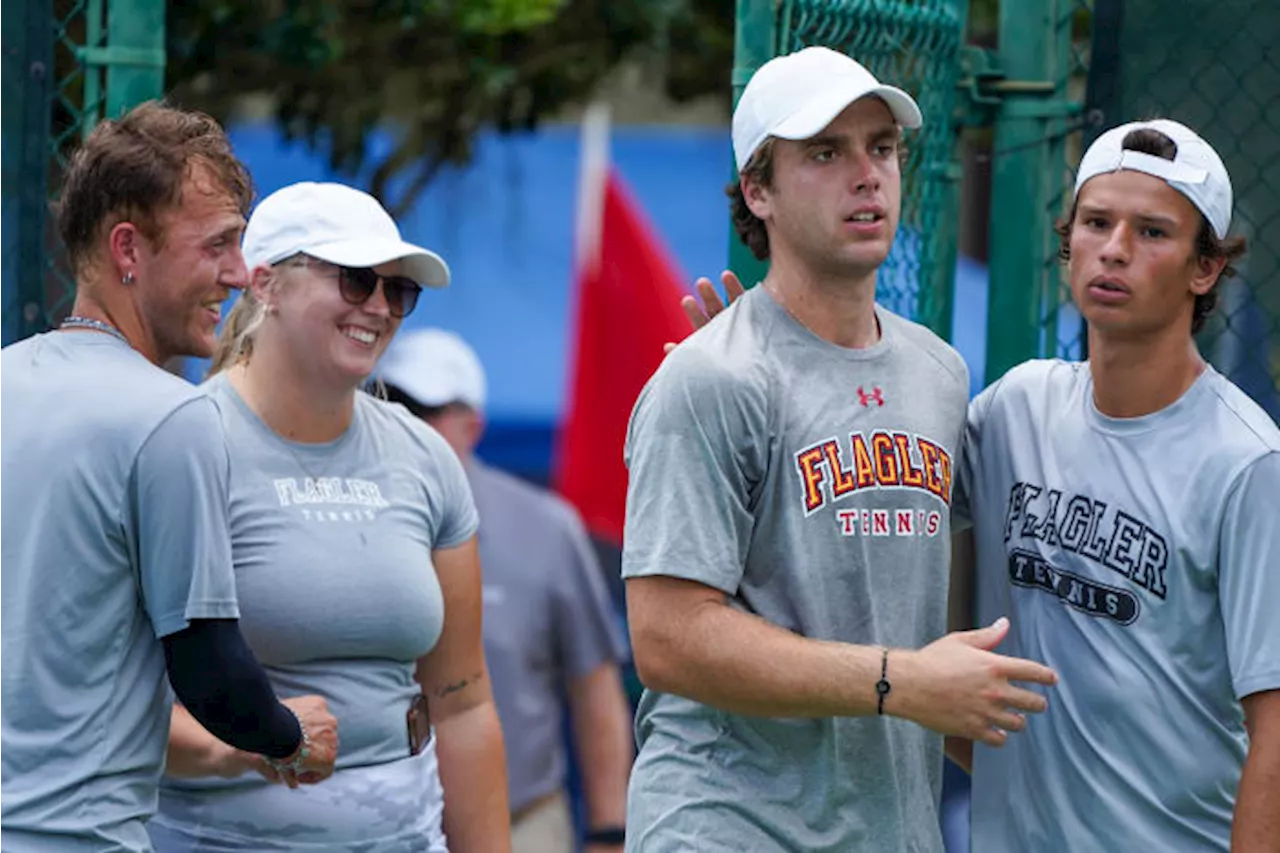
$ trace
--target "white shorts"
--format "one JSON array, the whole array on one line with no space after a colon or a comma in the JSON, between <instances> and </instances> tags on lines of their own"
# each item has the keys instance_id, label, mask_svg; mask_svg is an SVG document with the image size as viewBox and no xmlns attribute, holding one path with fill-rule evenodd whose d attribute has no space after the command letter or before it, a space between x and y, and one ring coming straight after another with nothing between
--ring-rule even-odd
<instances>
[{"instance_id":1,"label":"white shorts","mask_svg":"<svg viewBox=\"0 0 1280 853\"><path fill-rule=\"evenodd\" d=\"M147 825L156 853L243 853L249 851L332 851L336 853L448 853L442 827L443 795L433 738L419 755L382 764L341 769L320 784L293 789L268 783L196 788L162 786L158 813Z\"/></svg>"}]
</instances>

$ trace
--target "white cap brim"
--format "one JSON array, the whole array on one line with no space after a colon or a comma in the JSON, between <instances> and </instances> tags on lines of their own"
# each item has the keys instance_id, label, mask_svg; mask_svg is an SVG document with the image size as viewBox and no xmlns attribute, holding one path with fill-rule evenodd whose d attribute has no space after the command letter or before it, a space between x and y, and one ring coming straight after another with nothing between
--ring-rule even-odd
<instances>
[{"instance_id":1,"label":"white cap brim","mask_svg":"<svg viewBox=\"0 0 1280 853\"><path fill-rule=\"evenodd\" d=\"M890 110L896 123L907 129L916 129L923 125L922 115L915 101L905 92L893 86L879 85L869 88L837 88L809 101L779 124L770 135L789 140L802 140L814 137L830 124L851 104L864 97L875 96L883 100Z\"/></svg>"},{"instance_id":2,"label":"white cap brim","mask_svg":"<svg viewBox=\"0 0 1280 853\"><path fill-rule=\"evenodd\" d=\"M398 260L403 263L406 274L415 281L426 287L438 288L448 286L450 279L450 271L444 260L436 254L421 247L403 241L362 238L360 239L335 241L302 249L305 254L336 265L351 267L372 267Z\"/></svg>"}]
</instances>

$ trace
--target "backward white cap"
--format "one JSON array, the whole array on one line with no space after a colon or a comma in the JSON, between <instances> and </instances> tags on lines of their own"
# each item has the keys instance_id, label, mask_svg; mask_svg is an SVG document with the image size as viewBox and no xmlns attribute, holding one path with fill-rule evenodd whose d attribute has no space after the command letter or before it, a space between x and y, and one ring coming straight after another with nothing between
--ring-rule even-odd
<instances>
[{"instance_id":1,"label":"backward white cap","mask_svg":"<svg viewBox=\"0 0 1280 853\"><path fill-rule=\"evenodd\" d=\"M300 253L337 265L357 268L372 267L395 260L401 261L408 276L421 285L444 288L450 281L449 267L437 254L403 240L394 220L374 197L360 190L338 183L299 182L282 188L264 198L252 212L244 234L243 254L250 270L260 265L270 265Z\"/></svg>"},{"instance_id":2,"label":"backward white cap","mask_svg":"<svg viewBox=\"0 0 1280 853\"><path fill-rule=\"evenodd\" d=\"M1232 217L1233 193L1229 175L1220 157L1210 144L1185 125L1169 119L1157 119L1124 124L1106 131L1086 151L1077 173L1075 191L1076 196L1086 181L1098 175L1124 169L1138 171L1164 180L1173 188L1187 197L1205 217L1219 238L1226 238ZM1123 149L1122 142L1128 134L1141 128L1160 132L1172 140L1177 149L1175 159L1171 161L1154 155Z\"/></svg>"},{"instance_id":3,"label":"backward white cap","mask_svg":"<svg viewBox=\"0 0 1280 853\"><path fill-rule=\"evenodd\" d=\"M461 402L481 412L485 407L486 381L482 365L474 350L457 334L437 327L400 332L382 359L377 373L385 382L395 386L423 406L434 407Z\"/></svg>"},{"instance_id":4,"label":"backward white cap","mask_svg":"<svg viewBox=\"0 0 1280 853\"><path fill-rule=\"evenodd\" d=\"M855 100L871 95L878 96L886 103L897 123L906 129L922 126L922 115L915 101L905 91L880 83L867 69L847 55L828 48L814 46L771 59L760 67L750 79L733 113L732 138L737 167L741 171L761 144L770 136L791 140L808 139L818 134Z\"/></svg>"}]
</instances>

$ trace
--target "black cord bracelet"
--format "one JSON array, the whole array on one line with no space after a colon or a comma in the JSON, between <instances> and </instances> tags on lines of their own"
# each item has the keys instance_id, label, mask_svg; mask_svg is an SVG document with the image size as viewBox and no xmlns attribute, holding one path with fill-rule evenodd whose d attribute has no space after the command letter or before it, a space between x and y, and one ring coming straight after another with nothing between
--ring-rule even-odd
<instances>
[{"instance_id":1,"label":"black cord bracelet","mask_svg":"<svg viewBox=\"0 0 1280 853\"><path fill-rule=\"evenodd\" d=\"M882 658L882 670L880 679L875 683L875 689L878 696L878 700L877 715L883 715L885 698L890 692L892 688L887 676L887 667L889 648L884 648Z\"/></svg>"}]
</instances>

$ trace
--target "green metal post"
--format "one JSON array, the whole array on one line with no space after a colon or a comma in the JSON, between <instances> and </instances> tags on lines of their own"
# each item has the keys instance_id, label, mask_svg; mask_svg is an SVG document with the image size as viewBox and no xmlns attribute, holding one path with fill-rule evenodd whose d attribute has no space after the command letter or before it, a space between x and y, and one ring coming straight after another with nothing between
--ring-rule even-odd
<instances>
[{"instance_id":1,"label":"green metal post","mask_svg":"<svg viewBox=\"0 0 1280 853\"><path fill-rule=\"evenodd\" d=\"M735 36L735 55L732 75L733 101L735 107L752 74L777 53L776 40L777 0L737 0ZM730 223L729 234L729 266L748 287L762 281L768 269L768 262L756 259L741 241ZM730 181L738 181L736 166L732 168Z\"/></svg>"},{"instance_id":2,"label":"green metal post","mask_svg":"<svg viewBox=\"0 0 1280 853\"><path fill-rule=\"evenodd\" d=\"M1001 87L1002 101L997 115L992 176L989 303L985 378L989 384L1018 363L1040 355L1045 271L1053 261L1055 247L1049 206L1065 168L1062 145L1048 141L1073 108L1066 98L1066 63L1070 54L1070 27L1060 25L1071 10L1067 0L1019 0L1000 3L999 66L1007 79Z\"/></svg>"},{"instance_id":3,"label":"green metal post","mask_svg":"<svg viewBox=\"0 0 1280 853\"><path fill-rule=\"evenodd\" d=\"M83 94L80 110L81 138L86 139L100 120L103 102L103 74L100 68L95 65L87 65L84 70ZM89 0L85 6L84 23L85 28L84 43L81 48L83 58L85 49L99 50L103 44L103 5L109 0Z\"/></svg>"},{"instance_id":4,"label":"green metal post","mask_svg":"<svg viewBox=\"0 0 1280 853\"><path fill-rule=\"evenodd\" d=\"M162 96L164 88L165 50L165 0L109 0L106 115L116 117L142 102Z\"/></svg>"},{"instance_id":5,"label":"green metal post","mask_svg":"<svg viewBox=\"0 0 1280 853\"><path fill-rule=\"evenodd\" d=\"M941 199L947 212L937 220L941 234L923 235L923 240L933 242L935 257L928 286L921 288L922 296L919 321L945 340L952 341L954 332L954 281L958 250L958 219L960 207L960 182L963 176L962 166L954 161L942 165L946 187Z\"/></svg>"},{"instance_id":6,"label":"green metal post","mask_svg":"<svg viewBox=\"0 0 1280 853\"><path fill-rule=\"evenodd\" d=\"M2 341L5 345L43 330L43 249L46 203L47 145L51 111L50 93L53 82L52 28L53 14L51 0L3 0L3 141L2 145L3 175L3 265L0 269L0 303L3 307Z\"/></svg>"},{"instance_id":7,"label":"green metal post","mask_svg":"<svg viewBox=\"0 0 1280 853\"><path fill-rule=\"evenodd\" d=\"M949 128L948 135L954 137L953 146L947 162L936 167L945 170L942 176L946 188L941 198L946 210L937 220L944 233L937 235L922 235L924 241L931 241L937 254L932 272L932 281L928 289L929 296L924 299L920 321L945 340L954 340L954 283L958 249L958 230L960 211L960 191L964 168L956 159L959 135L952 135ZM951 5L957 18L961 46L965 43L967 34L968 0L958 0ZM956 117L949 115L944 120L954 121Z\"/></svg>"}]
</instances>

